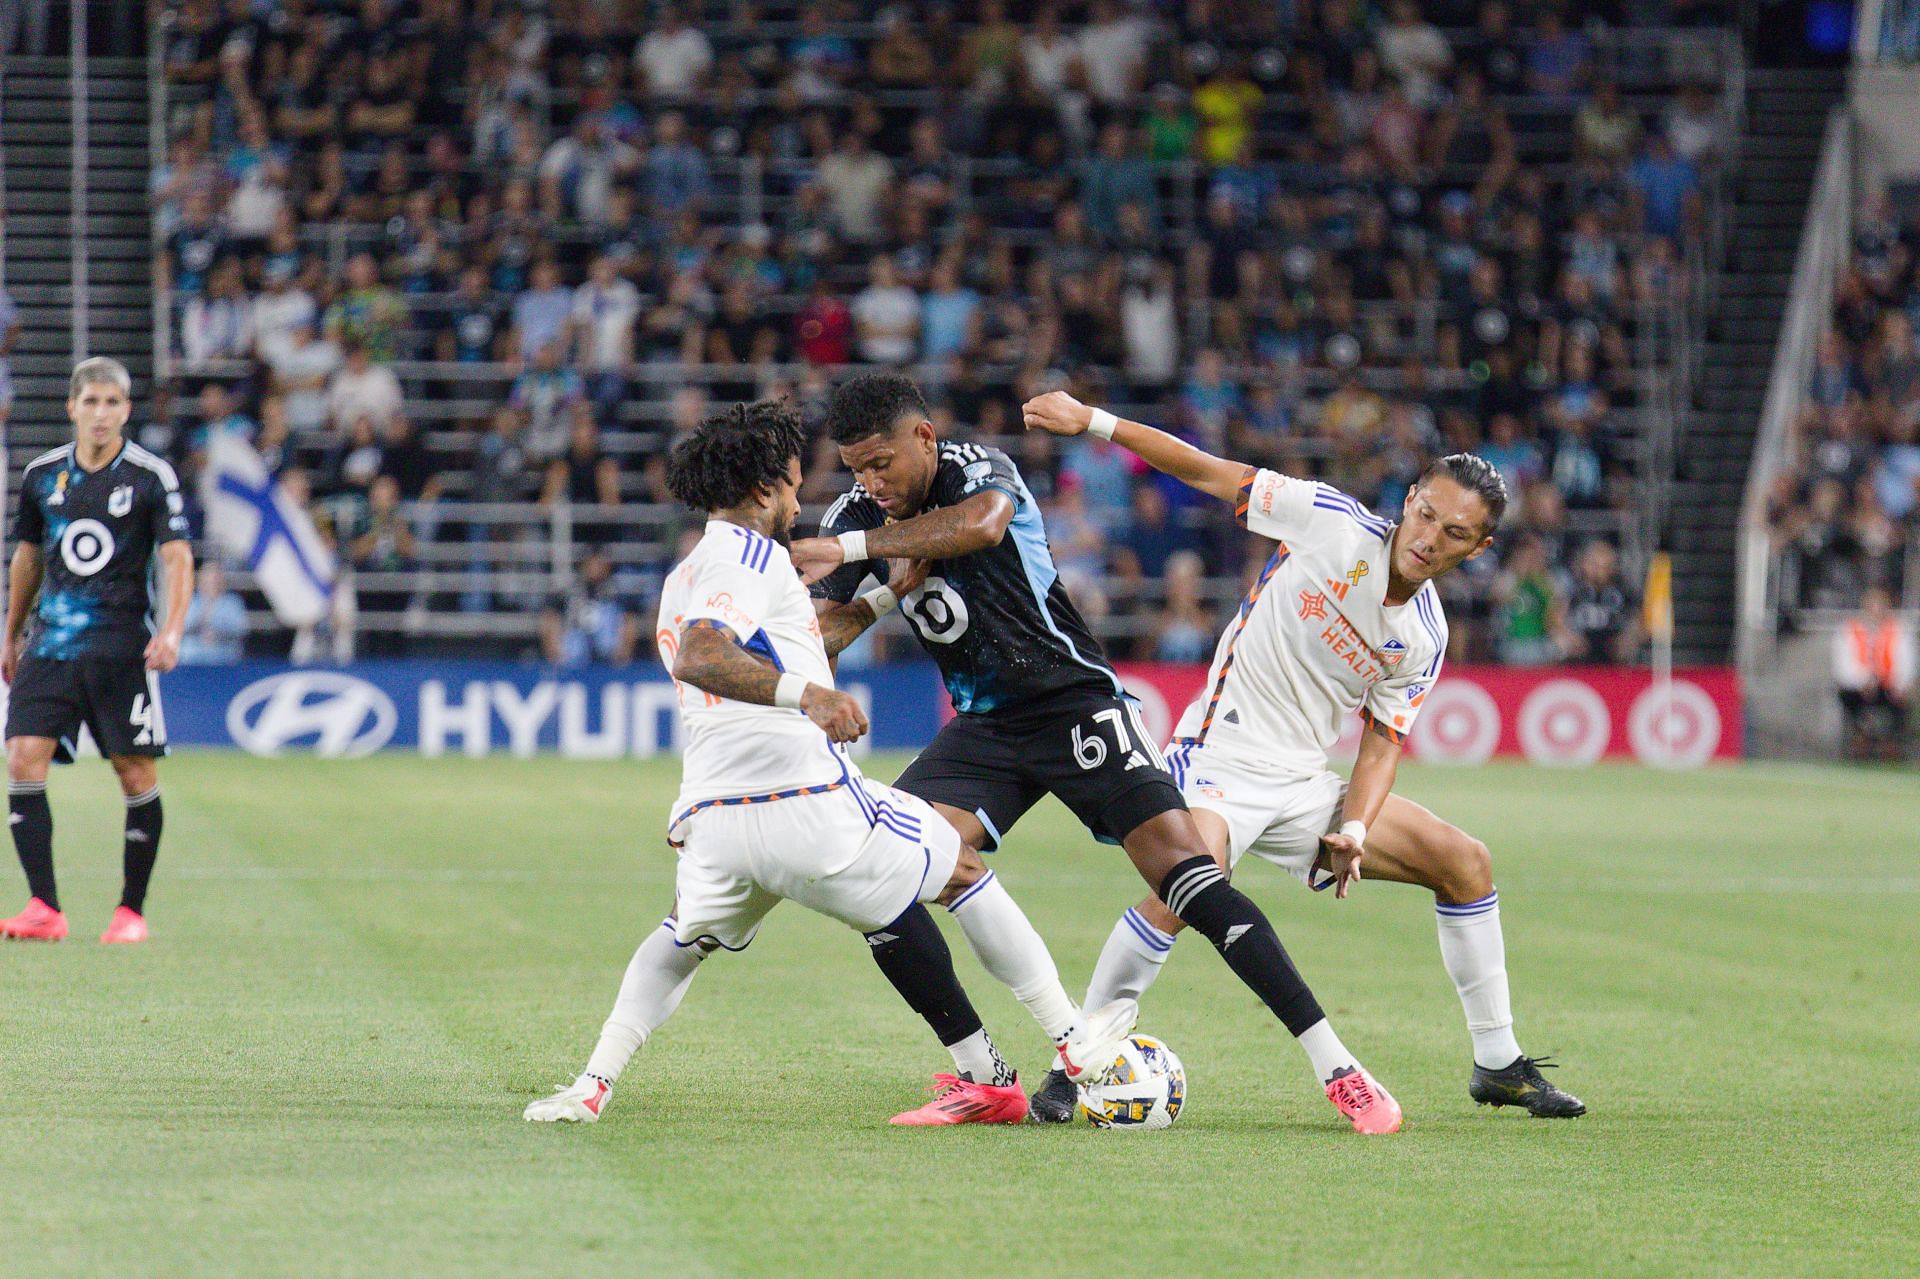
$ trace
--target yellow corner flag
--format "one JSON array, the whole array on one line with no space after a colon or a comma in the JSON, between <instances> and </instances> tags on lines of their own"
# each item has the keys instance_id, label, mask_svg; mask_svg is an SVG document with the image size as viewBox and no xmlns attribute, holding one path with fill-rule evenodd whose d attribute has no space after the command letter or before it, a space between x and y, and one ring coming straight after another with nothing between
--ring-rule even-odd
<instances>
[{"instance_id":1,"label":"yellow corner flag","mask_svg":"<svg viewBox=\"0 0 1920 1279\"><path fill-rule=\"evenodd\" d=\"M1673 635L1672 570L1670 554L1658 551L1650 560L1644 593L1644 625L1651 638L1670 644Z\"/></svg>"}]
</instances>

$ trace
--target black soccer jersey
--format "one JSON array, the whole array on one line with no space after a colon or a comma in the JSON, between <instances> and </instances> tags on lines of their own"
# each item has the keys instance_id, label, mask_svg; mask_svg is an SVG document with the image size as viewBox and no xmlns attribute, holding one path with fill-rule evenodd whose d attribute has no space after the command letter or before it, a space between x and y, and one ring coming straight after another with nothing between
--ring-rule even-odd
<instances>
[{"instance_id":1,"label":"black soccer jersey","mask_svg":"<svg viewBox=\"0 0 1920 1279\"><path fill-rule=\"evenodd\" d=\"M187 529L177 477L169 463L129 441L112 461L94 473L80 468L72 444L47 452L30 463L24 472L13 538L41 546L44 573L26 650L31 656L61 660L85 657L140 658L152 633L152 562L158 545L185 537Z\"/></svg>"},{"instance_id":2,"label":"black soccer jersey","mask_svg":"<svg viewBox=\"0 0 1920 1279\"><path fill-rule=\"evenodd\" d=\"M921 644L938 666L957 711L983 713L1021 704L1065 688L1084 687L1117 694L1122 686L1058 579L1038 506L1006 453L980 444L946 442L939 445L937 469L926 509L949 507L987 489L999 489L1014 502L1015 516L1001 543L959 558L933 561L924 587L903 599L902 608ZM823 536L879 527L887 521L883 509L857 484L830 507L820 529ZM868 573L885 579L884 560L844 565L812 587L814 596L849 602Z\"/></svg>"}]
</instances>

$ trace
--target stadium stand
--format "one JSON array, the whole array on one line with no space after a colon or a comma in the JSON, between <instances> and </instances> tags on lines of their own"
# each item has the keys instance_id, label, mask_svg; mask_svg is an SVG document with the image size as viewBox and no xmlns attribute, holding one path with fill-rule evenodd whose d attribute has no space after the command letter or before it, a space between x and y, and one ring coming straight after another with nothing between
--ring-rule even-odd
<instances>
[{"instance_id":1,"label":"stadium stand","mask_svg":"<svg viewBox=\"0 0 1920 1279\"><path fill-rule=\"evenodd\" d=\"M1564 623L1569 598L1602 592L1628 612L1646 554L1663 539L1674 420L1691 393L1721 246L1723 171L1740 137L1741 59L1715 5L1656 1L1617 8L1402 2L1365 14L1347 5L1046 6L1016 21L1003 6L765 6L191 0L158 16L151 193L158 395L143 437L193 475L211 433L237 430L302 488L360 584L359 632L392 650L420 640L534 655L590 549L605 545L622 605L644 610L686 523L664 500L660 459L676 427L726 399L787 393L816 417L840 371L900 364L922 379L946 430L999 441L1022 462L1103 637L1125 654L1152 657L1219 618L1257 558L1227 522L1099 449L1057 450L1017 434L1018 401L1055 384L1252 459L1320 476L1390 510L1424 455L1470 447L1495 457L1519 496L1507 546L1459 576L1450 606L1460 656L1535 662L1631 656L1583 641ZM826 451L811 468L816 501L843 482Z\"/></svg>"},{"instance_id":2,"label":"stadium stand","mask_svg":"<svg viewBox=\"0 0 1920 1279\"><path fill-rule=\"evenodd\" d=\"M1775 478L1766 518L1781 569L1774 602L1781 625L1799 626L1821 613L1827 623L1856 608L1866 586L1887 587L1899 607L1920 607L1920 350L1914 334L1920 319L1920 186L1908 181L1873 193L1855 220L1850 256L1835 290L1829 331L1819 344L1794 430L1795 464Z\"/></svg>"}]
</instances>

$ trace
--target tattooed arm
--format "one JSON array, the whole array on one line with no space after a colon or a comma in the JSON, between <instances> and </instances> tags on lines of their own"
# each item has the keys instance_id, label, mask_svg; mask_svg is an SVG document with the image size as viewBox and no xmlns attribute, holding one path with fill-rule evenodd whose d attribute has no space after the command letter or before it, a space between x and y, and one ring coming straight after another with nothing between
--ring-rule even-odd
<instances>
[{"instance_id":1,"label":"tattooed arm","mask_svg":"<svg viewBox=\"0 0 1920 1279\"><path fill-rule=\"evenodd\" d=\"M824 647L830 659L835 658L878 620L879 615L866 595L841 604L825 599L815 601ZM892 593L897 602L923 585L928 572L928 562L923 560L893 560L888 563L889 571L885 589Z\"/></svg>"},{"instance_id":2,"label":"tattooed arm","mask_svg":"<svg viewBox=\"0 0 1920 1279\"><path fill-rule=\"evenodd\" d=\"M1016 514L1013 500L1003 491L992 489L977 493L952 506L929 511L918 516L866 531L866 545L872 558L952 559L999 544ZM818 580L842 565L844 558L841 545L835 538L813 538L793 542L791 558L808 584Z\"/></svg>"},{"instance_id":3,"label":"tattooed arm","mask_svg":"<svg viewBox=\"0 0 1920 1279\"><path fill-rule=\"evenodd\" d=\"M756 705L773 706L781 675L769 664L742 649L719 623L697 620L685 627L672 675L678 681L719 697ZM856 701L848 694L810 682L800 697L800 709L835 742L853 741L869 730L868 720Z\"/></svg>"}]
</instances>

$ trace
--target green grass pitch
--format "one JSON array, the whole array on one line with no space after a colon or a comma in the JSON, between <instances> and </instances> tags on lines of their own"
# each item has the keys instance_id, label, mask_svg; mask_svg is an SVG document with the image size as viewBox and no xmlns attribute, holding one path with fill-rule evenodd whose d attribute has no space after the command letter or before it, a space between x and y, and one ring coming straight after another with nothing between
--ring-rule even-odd
<instances>
[{"instance_id":1,"label":"green grass pitch","mask_svg":"<svg viewBox=\"0 0 1920 1279\"><path fill-rule=\"evenodd\" d=\"M588 1129L525 1125L519 1109L583 1063L632 948L669 906L672 862L660 836L674 764L394 758L328 763L197 753L166 765L167 836L150 910L157 941L136 949L96 945L117 891L120 806L104 765L62 772L52 788L69 942L0 946L0 1271L19 1276L1040 1275L1887 1275L1918 1272L1920 785L1909 775L1761 766L1688 773L1409 769L1401 789L1483 836L1495 850L1520 1038L1592 1107L1584 1120L1554 1123L1474 1107L1464 1093L1470 1053L1423 893L1369 882L1342 904L1251 863L1240 880L1271 915L1346 1039L1405 1105L1406 1131L1384 1140L1344 1132L1292 1046L1201 941L1182 941L1141 1022L1185 1057L1191 1098L1177 1128L1157 1135L1038 1128L896 1131L885 1124L947 1060L844 929L789 905L774 914L751 952L708 961L680 1013L633 1064L604 1121ZM995 863L1049 941L1076 996L1114 917L1142 887L1117 851L1092 844L1051 804L1027 818ZM1031 1070L1045 1061L1041 1034L948 929L963 975L997 1039ZM4 907L24 897L9 861Z\"/></svg>"}]
</instances>

